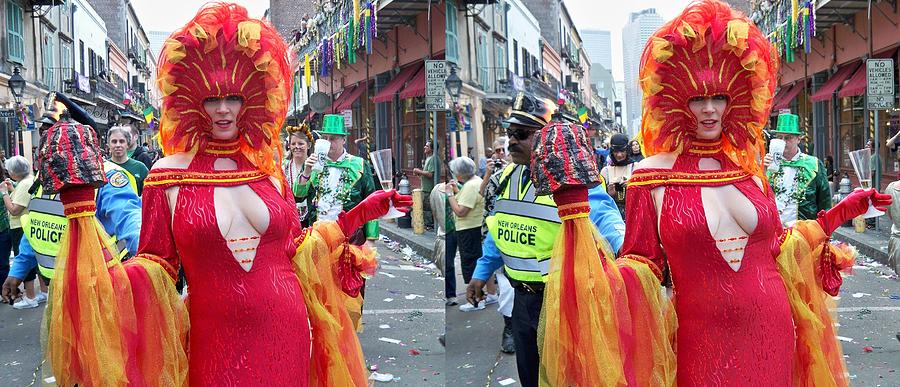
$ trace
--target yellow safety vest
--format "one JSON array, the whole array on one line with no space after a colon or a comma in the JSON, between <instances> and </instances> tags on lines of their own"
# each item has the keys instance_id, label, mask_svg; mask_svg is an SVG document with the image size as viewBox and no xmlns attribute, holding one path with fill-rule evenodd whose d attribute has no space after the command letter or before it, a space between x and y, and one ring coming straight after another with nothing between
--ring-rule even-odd
<instances>
[{"instance_id":1,"label":"yellow safety vest","mask_svg":"<svg viewBox=\"0 0 900 387\"><path fill-rule=\"evenodd\" d=\"M44 195L41 186L29 203L27 212L21 217L24 236L26 237L35 254L39 270L44 277L52 279L55 266L55 260L59 252L61 241L67 229L68 221L65 215L63 203L58 199L58 195ZM118 253L115 260L121 260L127 253L124 240L118 240L112 235L112 243L116 246Z\"/></svg>"},{"instance_id":2,"label":"yellow safety vest","mask_svg":"<svg viewBox=\"0 0 900 387\"><path fill-rule=\"evenodd\" d=\"M135 193L138 193L138 188L136 179L134 175L126 169L115 163L110 160L104 160L104 172L113 170L121 171L128 178L130 186L131 186ZM121 188L121 185L116 186Z\"/></svg>"},{"instance_id":3,"label":"yellow safety vest","mask_svg":"<svg viewBox=\"0 0 900 387\"><path fill-rule=\"evenodd\" d=\"M529 177L523 185L524 165L511 165L501 174L500 181L509 180L495 202L494 213L486 218L487 225L495 243L503 258L506 275L511 279L522 282L545 282L550 266L550 258L555 240L560 230L561 222L557 212L557 207L551 195L536 196L533 184Z\"/></svg>"}]
</instances>

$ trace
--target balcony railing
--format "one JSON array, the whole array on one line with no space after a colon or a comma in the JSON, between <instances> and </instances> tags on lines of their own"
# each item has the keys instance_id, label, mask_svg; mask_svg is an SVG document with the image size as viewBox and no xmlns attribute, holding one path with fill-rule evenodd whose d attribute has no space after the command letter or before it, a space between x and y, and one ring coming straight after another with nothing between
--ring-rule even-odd
<instances>
[{"instance_id":1,"label":"balcony railing","mask_svg":"<svg viewBox=\"0 0 900 387\"><path fill-rule=\"evenodd\" d=\"M52 67L43 67L41 74L41 79L38 81L45 86L50 91L66 93L70 93L74 85L74 71L72 68Z\"/></svg>"},{"instance_id":2,"label":"balcony railing","mask_svg":"<svg viewBox=\"0 0 900 387\"><path fill-rule=\"evenodd\" d=\"M116 103L121 103L123 96L123 89L119 87L111 82L97 77L96 82L96 95L101 96L108 100L112 101Z\"/></svg>"}]
</instances>

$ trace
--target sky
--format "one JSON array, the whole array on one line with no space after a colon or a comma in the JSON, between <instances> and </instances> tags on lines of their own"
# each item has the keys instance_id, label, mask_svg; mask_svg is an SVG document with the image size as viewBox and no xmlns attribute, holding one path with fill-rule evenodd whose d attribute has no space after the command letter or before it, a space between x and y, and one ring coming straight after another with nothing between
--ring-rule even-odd
<instances>
[{"instance_id":1,"label":"sky","mask_svg":"<svg viewBox=\"0 0 900 387\"><path fill-rule=\"evenodd\" d=\"M193 17L202 6L210 1L207 0L130 0L145 31L165 31L170 32L182 26ZM269 0L226 0L246 7L251 17L262 17L269 5Z\"/></svg>"},{"instance_id":2,"label":"sky","mask_svg":"<svg viewBox=\"0 0 900 387\"><path fill-rule=\"evenodd\" d=\"M689 0L564 0L575 25L580 30L592 29L610 31L613 56L612 60L613 76L616 81L624 81L624 75L622 55L622 30L627 22L630 14L649 8L656 8L656 12L667 22L679 13L692 1Z\"/></svg>"}]
</instances>

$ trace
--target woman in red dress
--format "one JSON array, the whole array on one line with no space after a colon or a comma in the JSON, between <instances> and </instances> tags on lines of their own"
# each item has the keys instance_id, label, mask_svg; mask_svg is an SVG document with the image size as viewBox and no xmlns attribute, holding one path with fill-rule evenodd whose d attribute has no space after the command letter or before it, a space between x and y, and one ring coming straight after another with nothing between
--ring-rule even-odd
<instances>
[{"instance_id":1,"label":"woman in red dress","mask_svg":"<svg viewBox=\"0 0 900 387\"><path fill-rule=\"evenodd\" d=\"M61 314L73 310L82 322L74 323L63 317L59 327L85 333L69 342L65 335L51 337L51 353L66 364L55 365L58 381L88 385L143 385L250 386L365 385L367 374L349 311L359 313L358 292L363 274L374 270L374 252L346 245L346 232L386 213L392 199L399 208L410 204L409 197L379 190L334 222L320 222L310 229L300 229L293 198L277 160L281 160L280 130L284 120L293 76L286 45L274 29L263 21L248 18L245 8L232 4L215 4L201 10L196 17L166 41L160 58L158 82L163 95L160 141L167 156L156 163L145 183L141 242L137 256L125 264L111 266L112 287L127 300L107 307L112 320L83 308L86 299L72 293L76 287L63 285ZM99 346L101 352L112 355L92 364L80 344L102 337L113 344ZM173 296L173 282L179 267L183 267L189 288L185 309ZM191 332L185 342L187 315ZM70 265L73 272L84 268Z\"/></svg>"},{"instance_id":2,"label":"woman in red dress","mask_svg":"<svg viewBox=\"0 0 900 387\"><path fill-rule=\"evenodd\" d=\"M641 75L644 98L642 134L648 157L640 163L629 184L625 242L620 257L648 259L669 274L678 324L676 336L677 382L678 386L734 386L847 385L848 381L826 305L840 287L839 269L850 267L853 258L828 243L830 233L841 222L866 211L870 198L884 206L883 196L871 190L857 192L815 221L807 221L789 230L782 229L772 193L758 163L765 150L762 130L768 117L778 69L777 53L752 23L717 0L695 2L651 36L643 53Z\"/></svg>"}]
</instances>

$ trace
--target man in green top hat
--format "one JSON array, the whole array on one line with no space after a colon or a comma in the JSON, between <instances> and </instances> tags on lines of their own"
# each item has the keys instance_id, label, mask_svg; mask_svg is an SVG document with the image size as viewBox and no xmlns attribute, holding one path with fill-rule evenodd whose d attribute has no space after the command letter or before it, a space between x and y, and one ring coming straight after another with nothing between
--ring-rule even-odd
<instances>
[{"instance_id":1,"label":"man in green top hat","mask_svg":"<svg viewBox=\"0 0 900 387\"><path fill-rule=\"evenodd\" d=\"M344 126L344 119L342 115L331 114L325 115L322 130L318 132L321 138L331 142L330 148L324 161L324 168L315 171L313 167L318 161L321 155L314 153L306 160L304 171L293 187L294 195L301 200L313 197L313 204L310 214L310 223L319 219L328 220L337 220L338 214L342 211L351 209L373 192L378 189L371 168L363 158L352 155L345 150L345 146L347 133ZM361 245L368 240L376 240L379 235L377 219L367 223L350 238L350 244Z\"/></svg>"},{"instance_id":2,"label":"man in green top hat","mask_svg":"<svg viewBox=\"0 0 900 387\"><path fill-rule=\"evenodd\" d=\"M764 159L764 165L767 169L767 177L774 192L777 206L782 224L786 226L791 226L798 220L816 219L818 212L832 208L831 193L827 178L827 173L822 161L813 156L805 154L798 148L802 135L799 129L798 116L790 113L783 113L778 116L776 129L772 132L776 138L784 140L785 147L782 155L767 154ZM775 166L769 168L774 162Z\"/></svg>"}]
</instances>

